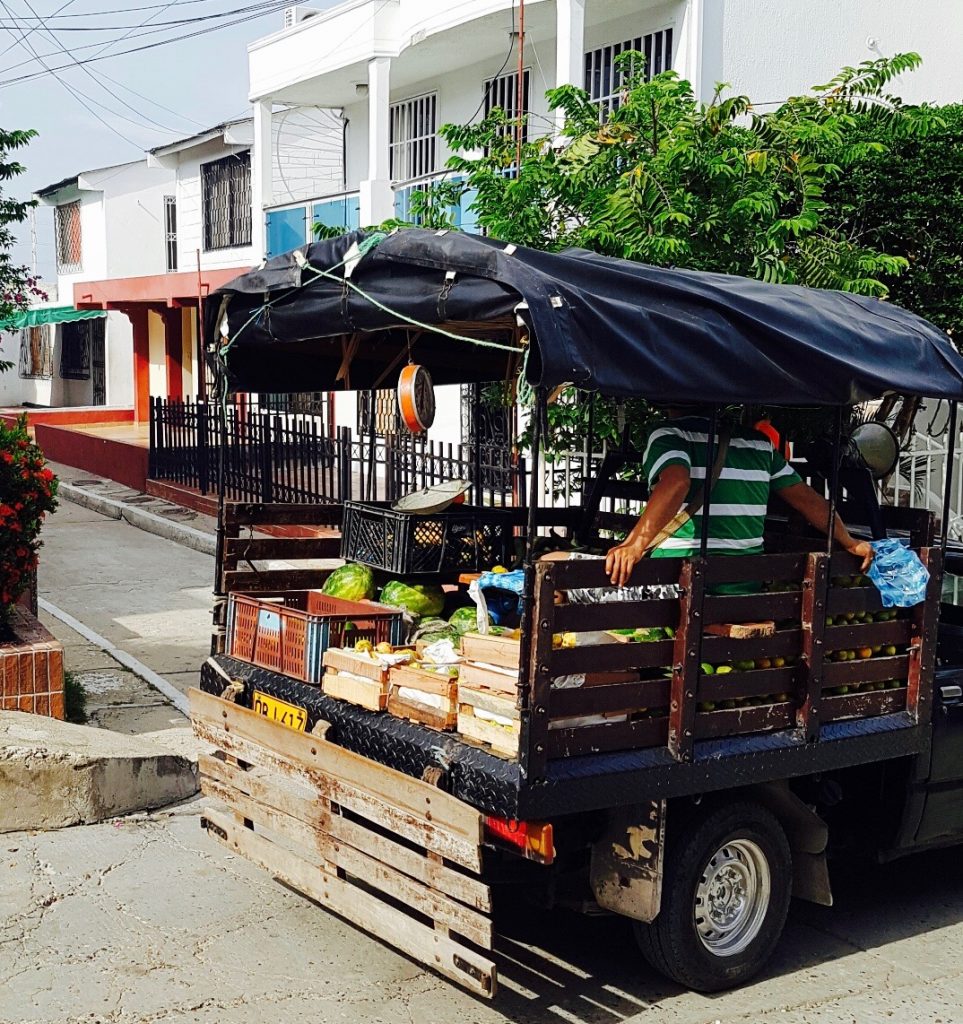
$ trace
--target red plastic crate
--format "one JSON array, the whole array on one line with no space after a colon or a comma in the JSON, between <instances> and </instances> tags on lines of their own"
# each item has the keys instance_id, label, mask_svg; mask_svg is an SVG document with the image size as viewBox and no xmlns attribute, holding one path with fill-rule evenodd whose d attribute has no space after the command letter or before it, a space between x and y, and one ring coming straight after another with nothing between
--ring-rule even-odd
<instances>
[{"instance_id":1,"label":"red plastic crate","mask_svg":"<svg viewBox=\"0 0 963 1024\"><path fill-rule=\"evenodd\" d=\"M404 623L400 612L372 602L353 602L327 596L318 591L292 591L279 594L230 594L228 612L227 653L234 657L306 682L319 684L323 670L322 655L329 647L353 646L357 640L366 639L375 644L383 642L397 644L403 641Z\"/></svg>"}]
</instances>

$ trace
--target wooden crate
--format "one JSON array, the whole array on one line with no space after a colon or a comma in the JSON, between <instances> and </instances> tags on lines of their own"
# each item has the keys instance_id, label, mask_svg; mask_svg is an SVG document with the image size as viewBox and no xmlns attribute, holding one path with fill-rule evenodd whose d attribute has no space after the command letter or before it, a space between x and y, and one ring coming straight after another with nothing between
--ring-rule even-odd
<instances>
[{"instance_id":1,"label":"wooden crate","mask_svg":"<svg viewBox=\"0 0 963 1024\"><path fill-rule=\"evenodd\" d=\"M297 732L218 697L191 690L191 715L195 733L218 752L199 759L202 792L217 801L201 820L209 835L323 906L482 997L493 998L497 985L496 967L490 956L476 951L492 949L491 892L481 880L483 817L478 811L437 788L333 745L320 735Z\"/></svg>"},{"instance_id":2,"label":"wooden crate","mask_svg":"<svg viewBox=\"0 0 963 1024\"><path fill-rule=\"evenodd\" d=\"M390 689L387 704L388 713L444 731L455 730L457 722L457 679L411 666L399 666L391 669L389 676ZM424 702L417 699L418 694L425 694L429 699Z\"/></svg>"},{"instance_id":3,"label":"wooden crate","mask_svg":"<svg viewBox=\"0 0 963 1024\"><path fill-rule=\"evenodd\" d=\"M504 667L519 670L521 645L519 640L514 640L504 636L486 635L475 633L465 633L461 639L461 653L466 660Z\"/></svg>"}]
</instances>

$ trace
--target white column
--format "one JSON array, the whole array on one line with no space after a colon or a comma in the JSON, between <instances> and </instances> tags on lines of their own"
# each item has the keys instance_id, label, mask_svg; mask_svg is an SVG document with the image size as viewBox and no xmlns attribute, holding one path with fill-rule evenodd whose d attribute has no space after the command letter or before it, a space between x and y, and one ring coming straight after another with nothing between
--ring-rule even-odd
<instances>
[{"instance_id":1,"label":"white column","mask_svg":"<svg viewBox=\"0 0 963 1024\"><path fill-rule=\"evenodd\" d=\"M272 99L268 97L256 101L253 105L254 138L252 153L252 245L256 257L263 258L267 250L265 209L273 203L273 148Z\"/></svg>"},{"instance_id":2,"label":"white column","mask_svg":"<svg viewBox=\"0 0 963 1024\"><path fill-rule=\"evenodd\" d=\"M390 178L390 72L391 60L387 57L377 57L368 61L368 149L367 178L360 183L360 218L362 226L374 225L394 216L394 198Z\"/></svg>"},{"instance_id":3,"label":"white column","mask_svg":"<svg viewBox=\"0 0 963 1024\"><path fill-rule=\"evenodd\" d=\"M677 59L674 64L680 75L689 82L697 101L712 98L702 96L703 62L704 11L704 0L688 0L682 21L678 42Z\"/></svg>"},{"instance_id":4,"label":"white column","mask_svg":"<svg viewBox=\"0 0 963 1024\"><path fill-rule=\"evenodd\" d=\"M584 44L585 0L556 0L556 87L567 84L584 87ZM560 111L555 111L556 125L560 130L565 119Z\"/></svg>"}]
</instances>

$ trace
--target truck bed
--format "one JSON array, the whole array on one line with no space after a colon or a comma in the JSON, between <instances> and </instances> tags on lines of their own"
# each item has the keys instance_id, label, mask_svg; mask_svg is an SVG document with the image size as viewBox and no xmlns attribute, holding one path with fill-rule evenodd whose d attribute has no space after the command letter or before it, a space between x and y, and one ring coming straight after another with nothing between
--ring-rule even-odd
<instances>
[{"instance_id":1,"label":"truck bed","mask_svg":"<svg viewBox=\"0 0 963 1024\"><path fill-rule=\"evenodd\" d=\"M520 762L499 758L454 734L440 732L386 714L370 712L321 693L319 689L286 676L220 654L213 659L225 674L244 685L237 703L250 709L255 690L304 708L309 731L319 719L330 723L330 741L419 779L427 768L441 768L445 773L447 791L484 813L509 818L538 819L652 799L701 793L912 755L923 751L930 742L930 725L916 723L907 712L826 724L817 743L808 743L798 729L695 742L692 761L680 762L664 747L582 755L549 760L543 782L529 784L522 775ZM202 667L201 688L206 692L220 695L225 685L223 676L209 663Z\"/></svg>"}]
</instances>

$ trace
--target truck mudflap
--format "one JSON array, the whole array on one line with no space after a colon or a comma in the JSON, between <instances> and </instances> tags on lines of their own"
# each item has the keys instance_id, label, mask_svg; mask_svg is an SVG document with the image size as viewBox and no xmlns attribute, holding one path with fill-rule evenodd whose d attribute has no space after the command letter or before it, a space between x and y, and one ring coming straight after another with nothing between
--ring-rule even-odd
<instances>
[{"instance_id":1,"label":"truck mudflap","mask_svg":"<svg viewBox=\"0 0 963 1024\"><path fill-rule=\"evenodd\" d=\"M194 689L190 694L192 723L197 736L216 750L200 759L201 790L213 801L201 824L215 839L333 912L478 995L492 999L497 987L496 967L489 954L494 940L491 889L481 880L484 818L480 812L436 787L328 742L323 722L304 733L293 705L290 725L275 708L270 716L233 704L228 693L220 697Z\"/></svg>"}]
</instances>

